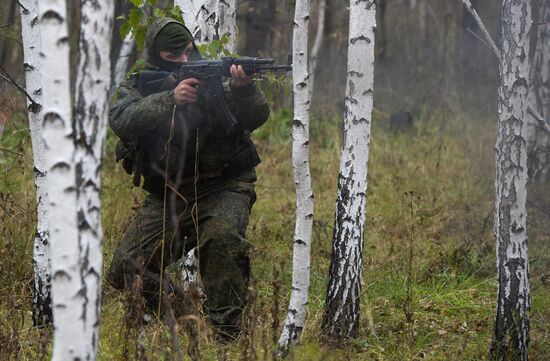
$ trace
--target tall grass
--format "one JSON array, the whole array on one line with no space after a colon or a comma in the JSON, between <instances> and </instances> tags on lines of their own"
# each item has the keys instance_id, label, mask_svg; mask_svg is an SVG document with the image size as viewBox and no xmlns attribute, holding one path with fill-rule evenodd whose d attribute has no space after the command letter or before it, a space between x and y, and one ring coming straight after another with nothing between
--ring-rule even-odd
<instances>
[{"instance_id":1,"label":"tall grass","mask_svg":"<svg viewBox=\"0 0 550 361\"><path fill-rule=\"evenodd\" d=\"M492 232L494 140L495 128L491 119L467 119L462 115L424 110L416 114L414 129L393 134L387 125L388 114L378 110L374 115L367 199L362 306L360 337L337 347L324 338L320 327L328 275L341 139L339 118L312 116L311 133L311 168L315 199L315 207L309 312L302 340L289 357L298 360L485 360L491 335L496 287L494 279L494 244ZM251 304L247 307L244 336L236 343L218 344L204 319L197 324L201 360L273 360L277 355L273 348L290 296L292 238L294 226L295 193L292 176L290 126L293 114L283 109L273 114L269 122L254 135L263 161L258 168L257 201L252 213L248 233L252 246ZM0 143L0 358L11 360L37 360L50 349L51 329L36 330L31 327L32 243L35 220L32 163L27 129L20 115L10 122ZM169 328L152 313L150 322L130 322L128 308L134 297L120 293L104 283L100 341L100 360L137 359L141 353L150 360L170 359L174 352ZM109 132L103 175L102 218L103 222L105 265L109 264L116 244L121 237L132 213L144 196L144 192L132 187L130 178L114 161L115 137ZM549 241L542 229L548 225L547 218L540 216L533 221L531 237L533 298L531 357L542 361L550 351L550 252L544 247ZM189 343L183 320L175 327L184 353ZM541 199L548 199L547 190L539 190Z\"/></svg>"}]
</instances>

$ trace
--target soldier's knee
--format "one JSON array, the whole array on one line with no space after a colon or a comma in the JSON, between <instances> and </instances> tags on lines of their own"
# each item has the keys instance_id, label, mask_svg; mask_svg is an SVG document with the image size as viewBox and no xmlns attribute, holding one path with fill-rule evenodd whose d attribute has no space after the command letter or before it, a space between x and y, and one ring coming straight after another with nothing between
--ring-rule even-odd
<instances>
[{"instance_id":1,"label":"soldier's knee","mask_svg":"<svg viewBox=\"0 0 550 361\"><path fill-rule=\"evenodd\" d=\"M244 234L239 228L238 224L229 219L225 219L220 217L214 217L208 221L208 223L203 227L202 234L199 235L201 245L206 245L213 242L219 244L232 244L236 247L247 247L246 243L241 245Z\"/></svg>"}]
</instances>

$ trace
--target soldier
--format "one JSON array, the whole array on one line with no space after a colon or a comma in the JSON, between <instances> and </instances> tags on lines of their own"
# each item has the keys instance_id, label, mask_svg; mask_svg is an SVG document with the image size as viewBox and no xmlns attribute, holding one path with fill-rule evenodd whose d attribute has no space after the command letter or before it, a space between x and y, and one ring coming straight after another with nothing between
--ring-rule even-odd
<instances>
[{"instance_id":1,"label":"soldier","mask_svg":"<svg viewBox=\"0 0 550 361\"><path fill-rule=\"evenodd\" d=\"M212 111L199 91L200 81L192 78L181 81L175 88L146 96L140 94L136 77L132 76L119 87L109 114L110 126L120 139L117 149L117 161L122 159L124 168L134 175L134 184L139 184L143 176L143 188L149 193L132 220L115 253L107 275L109 281L117 290L129 287L134 275L141 273L143 278L143 293L150 307L158 308L161 274L164 288L175 294L174 312L183 314L181 295L183 256L195 246L203 288L206 298L204 307L212 323L223 336L234 337L238 334L241 315L246 304L249 273L249 244L245 236L251 208L255 201L255 167L261 162L250 138L251 132L267 121L269 109L264 95L242 68L232 66L230 82L224 85L225 97L238 122L237 129L228 135L219 129ZM201 58L188 29L176 20L161 18L152 23L146 35L147 61L145 69L175 71L182 63Z\"/></svg>"}]
</instances>

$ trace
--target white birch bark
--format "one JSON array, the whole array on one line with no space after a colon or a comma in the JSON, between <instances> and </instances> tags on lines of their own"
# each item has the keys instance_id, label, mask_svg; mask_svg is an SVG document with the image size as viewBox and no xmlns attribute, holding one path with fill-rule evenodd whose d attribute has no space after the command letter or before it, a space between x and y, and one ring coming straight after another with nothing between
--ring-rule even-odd
<instances>
[{"instance_id":1,"label":"white birch bark","mask_svg":"<svg viewBox=\"0 0 550 361\"><path fill-rule=\"evenodd\" d=\"M237 8L236 4L236 0L218 0L218 10L217 33L220 39L225 35L228 35L229 42L224 48L233 54L237 54L238 50L238 33L236 19L236 12Z\"/></svg>"},{"instance_id":2,"label":"white birch bark","mask_svg":"<svg viewBox=\"0 0 550 361\"><path fill-rule=\"evenodd\" d=\"M531 27L531 10L529 0L504 0L502 9L500 78L498 112L498 127L499 131L496 146L496 191L494 225L496 244L498 288L496 316L491 353L492 360L528 360L527 351L529 336L529 325L528 312L530 305L530 294L529 287L526 224L526 208L527 158L525 132L525 120L527 116L527 107L529 68L528 64L529 44L529 31Z\"/></svg>"},{"instance_id":3,"label":"white birch bark","mask_svg":"<svg viewBox=\"0 0 550 361\"><path fill-rule=\"evenodd\" d=\"M197 44L205 44L209 43L216 38L216 26L218 14L218 0L175 0L174 4L180 6L185 24L191 32L194 37Z\"/></svg>"},{"instance_id":4,"label":"white birch bark","mask_svg":"<svg viewBox=\"0 0 550 361\"><path fill-rule=\"evenodd\" d=\"M348 73L345 103L344 139L338 184L331 263L323 323L323 328L327 334L335 338L353 337L357 335L360 312L360 303L366 193L371 121L373 105L374 47L374 32L376 25L376 4L374 0L350 0L350 17L348 47Z\"/></svg>"},{"instance_id":5,"label":"white birch bark","mask_svg":"<svg viewBox=\"0 0 550 361\"><path fill-rule=\"evenodd\" d=\"M78 228L78 245L80 268L78 277L82 283L81 292L85 298L84 303L75 305L81 309L85 332L86 355L95 360L99 338L99 328L102 270L102 230L100 216L101 203L100 198L100 172L106 135L108 111L108 98L111 82L110 53L103 50L110 49L113 23L114 3L109 0L97 0L93 2L81 0L81 25L79 43L79 61L76 82L76 104L74 109L75 165L76 173Z\"/></svg>"},{"instance_id":6,"label":"white birch bark","mask_svg":"<svg viewBox=\"0 0 550 361\"><path fill-rule=\"evenodd\" d=\"M75 182L76 176L76 169L74 161L74 149L69 69L69 47L65 0L49 0L40 2L39 19L41 38L41 45L43 92L42 134L44 143L47 174L47 187L50 216L51 265L52 271L52 304L54 323L54 339L53 360L62 360L87 359L85 328L85 319L82 308L86 301L80 270L80 254L78 246L77 193Z\"/></svg>"},{"instance_id":7,"label":"white birch bark","mask_svg":"<svg viewBox=\"0 0 550 361\"><path fill-rule=\"evenodd\" d=\"M136 47L135 40L132 33L128 33L123 41L119 55L114 68L113 81L111 85L110 95L112 95L118 86L126 77L129 67L129 60Z\"/></svg>"},{"instance_id":8,"label":"white birch bark","mask_svg":"<svg viewBox=\"0 0 550 361\"><path fill-rule=\"evenodd\" d=\"M324 34L325 24L326 4L326 0L319 0L319 3L317 27L315 39L312 47L310 59L309 64L309 86L310 98L311 100L314 90L314 84L316 71L317 61L322 43Z\"/></svg>"},{"instance_id":9,"label":"white birch bark","mask_svg":"<svg viewBox=\"0 0 550 361\"><path fill-rule=\"evenodd\" d=\"M528 117L526 127L526 135L528 154L528 168L530 179L540 182L546 181L550 175L550 136L548 119L550 119L550 4L550 0L541 0L539 4L539 17L536 28L536 44L533 61L530 72L529 103L538 110L541 118L533 117Z\"/></svg>"},{"instance_id":10,"label":"white birch bark","mask_svg":"<svg viewBox=\"0 0 550 361\"><path fill-rule=\"evenodd\" d=\"M298 341L303 329L307 311L308 295L310 284L310 255L313 214L313 193L311 183L308 152L309 146L309 117L310 97L308 83L308 32L310 8L310 0L297 0L295 7L293 37L293 81L294 103L294 118L292 132L293 144L292 148L293 168L296 193L296 220L293 247L293 264L292 287L290 302L282 333L278 342L279 347L284 350Z\"/></svg>"},{"instance_id":11,"label":"white birch bark","mask_svg":"<svg viewBox=\"0 0 550 361\"><path fill-rule=\"evenodd\" d=\"M42 91L40 51L40 33L38 23L38 5L37 0L22 0L19 2L20 8L21 26L24 56L24 66L26 86L27 91L38 105L34 104L28 99L27 103L32 149L36 192L37 222L34 240L33 258L34 274L33 319L34 325L39 326L51 323L51 283L50 260L50 247L48 231L48 197L46 189L46 170L45 149L41 133L41 112L40 105L42 101Z\"/></svg>"}]
</instances>

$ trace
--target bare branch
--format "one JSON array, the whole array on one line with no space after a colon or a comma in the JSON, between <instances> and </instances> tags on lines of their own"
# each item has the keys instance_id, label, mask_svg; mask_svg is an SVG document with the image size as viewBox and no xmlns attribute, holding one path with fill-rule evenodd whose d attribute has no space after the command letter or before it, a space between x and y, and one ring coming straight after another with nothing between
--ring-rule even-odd
<instances>
[{"instance_id":1,"label":"bare branch","mask_svg":"<svg viewBox=\"0 0 550 361\"><path fill-rule=\"evenodd\" d=\"M483 34L487 42L497 58L500 62L501 54L499 49L496 45L486 27L469 0L462 0L466 8L474 18L476 22Z\"/></svg>"},{"instance_id":2,"label":"bare branch","mask_svg":"<svg viewBox=\"0 0 550 361\"><path fill-rule=\"evenodd\" d=\"M550 126L548 123L538 111L530 104L528 104L527 111L528 113L536 119L543 130L550 134Z\"/></svg>"},{"instance_id":3,"label":"bare branch","mask_svg":"<svg viewBox=\"0 0 550 361\"><path fill-rule=\"evenodd\" d=\"M465 29L473 36L477 39L485 46L490 50L492 51L493 50L489 44L482 38L477 34L474 32L468 27Z\"/></svg>"},{"instance_id":4,"label":"bare branch","mask_svg":"<svg viewBox=\"0 0 550 361\"><path fill-rule=\"evenodd\" d=\"M16 83L16 82L2 66L0 64L0 69L7 75L5 76L1 74L0 73L0 78L4 79L4 80L13 85L19 90L30 100L31 104L29 108L31 111L35 112L39 112L41 108L41 105L34 100L23 87Z\"/></svg>"}]
</instances>

